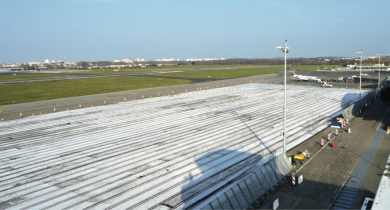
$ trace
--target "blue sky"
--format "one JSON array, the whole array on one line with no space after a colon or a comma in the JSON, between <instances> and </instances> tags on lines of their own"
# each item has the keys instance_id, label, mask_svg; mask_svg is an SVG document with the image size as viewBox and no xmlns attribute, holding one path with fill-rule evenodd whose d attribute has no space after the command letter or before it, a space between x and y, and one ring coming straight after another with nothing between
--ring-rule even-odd
<instances>
[{"instance_id":1,"label":"blue sky","mask_svg":"<svg viewBox=\"0 0 390 210\"><path fill-rule=\"evenodd\" d=\"M299 0L290 1L260 0L233 1L227 0L198 0L194 1L184 0L0 0L0 28L0 63L15 62L21 58L24 62L35 61L43 62L46 58L52 60L56 57L68 57L64 61L84 61L109 60L128 58L144 58L150 60L161 58L267 58L284 56L275 47L283 44L287 38L290 49L289 57L345 56L355 56L357 51L363 48L363 55L375 55L380 52L384 55L390 54L389 45L390 1L342 0L335 1Z\"/></svg>"}]
</instances>

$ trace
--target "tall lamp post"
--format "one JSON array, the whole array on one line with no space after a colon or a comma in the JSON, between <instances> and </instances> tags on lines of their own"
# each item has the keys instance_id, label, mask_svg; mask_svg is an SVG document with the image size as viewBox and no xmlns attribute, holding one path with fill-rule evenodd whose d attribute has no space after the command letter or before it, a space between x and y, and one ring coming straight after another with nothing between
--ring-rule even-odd
<instances>
[{"instance_id":1,"label":"tall lamp post","mask_svg":"<svg viewBox=\"0 0 390 210\"><path fill-rule=\"evenodd\" d=\"M362 100L361 95L361 74L362 60L362 50L361 48L361 52L358 52L356 53L361 55L360 62L360 74L359 79L360 77L360 85L359 89L360 97L360 102Z\"/></svg>"},{"instance_id":2,"label":"tall lamp post","mask_svg":"<svg viewBox=\"0 0 390 210\"><path fill-rule=\"evenodd\" d=\"M379 54L377 54L379 58L379 70L378 83L378 88L380 88L380 82L381 84L380 77L380 60L381 56L380 58L381 55Z\"/></svg>"},{"instance_id":3,"label":"tall lamp post","mask_svg":"<svg viewBox=\"0 0 390 210\"><path fill-rule=\"evenodd\" d=\"M282 50L284 52L285 56L285 63L284 80L284 125L283 138L284 136L283 143L283 153L286 154L286 110L287 112L286 105L286 56L289 50L289 48L287 46L287 40L285 40L286 45L285 47L281 47L281 46L276 47L276 49Z\"/></svg>"}]
</instances>

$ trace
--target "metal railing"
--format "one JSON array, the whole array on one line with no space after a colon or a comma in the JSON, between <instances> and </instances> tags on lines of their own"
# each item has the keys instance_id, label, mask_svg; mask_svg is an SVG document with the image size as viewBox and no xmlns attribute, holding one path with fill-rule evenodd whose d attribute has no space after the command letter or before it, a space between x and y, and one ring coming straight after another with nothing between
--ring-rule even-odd
<instances>
[{"instance_id":1,"label":"metal railing","mask_svg":"<svg viewBox=\"0 0 390 210\"><path fill-rule=\"evenodd\" d=\"M343 111L342 112L343 118L346 119L351 120L353 119L360 114L360 110L362 110L367 106L365 105L372 102L378 98L380 93L383 89L384 89L388 87L388 83L390 82L390 78L387 78L386 80L381 83L381 88L377 88L377 89L372 91L366 95L362 98L362 101L359 101L351 105L346 109Z\"/></svg>"}]
</instances>

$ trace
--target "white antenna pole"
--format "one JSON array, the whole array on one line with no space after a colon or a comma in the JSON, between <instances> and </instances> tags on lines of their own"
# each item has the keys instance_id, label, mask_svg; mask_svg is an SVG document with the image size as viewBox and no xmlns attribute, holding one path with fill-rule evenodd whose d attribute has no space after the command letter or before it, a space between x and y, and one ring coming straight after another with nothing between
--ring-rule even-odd
<instances>
[{"instance_id":1,"label":"white antenna pole","mask_svg":"<svg viewBox=\"0 0 390 210\"><path fill-rule=\"evenodd\" d=\"M284 84L285 82L284 87L284 131L283 148L283 153L286 154L286 113L287 109L286 104L286 57L288 48L287 47L287 40L284 42L286 42L286 46L284 51L285 55L285 70L284 74L285 72Z\"/></svg>"}]
</instances>

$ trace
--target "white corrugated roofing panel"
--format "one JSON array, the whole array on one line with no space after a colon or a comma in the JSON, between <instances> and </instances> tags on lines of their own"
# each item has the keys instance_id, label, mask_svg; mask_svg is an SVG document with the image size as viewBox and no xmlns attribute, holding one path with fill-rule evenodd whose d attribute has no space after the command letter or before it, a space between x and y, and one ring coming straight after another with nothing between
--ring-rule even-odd
<instances>
[{"instance_id":1,"label":"white corrugated roofing panel","mask_svg":"<svg viewBox=\"0 0 390 210\"><path fill-rule=\"evenodd\" d=\"M116 208L120 209L173 208L202 207L212 200L216 191L225 188L251 170L250 166L267 160L271 153L279 154L282 148L283 110L284 91L282 85L247 84L238 86L192 92L171 96L124 102L116 104L49 114L0 123L0 208L12 209L75 208ZM326 120L337 115L350 104L359 99L359 93L354 90L288 86L288 113L287 122L288 148L292 148L327 126Z\"/></svg>"},{"instance_id":2,"label":"white corrugated roofing panel","mask_svg":"<svg viewBox=\"0 0 390 210\"><path fill-rule=\"evenodd\" d=\"M390 178L390 156L389 156L381 179L380 184L378 188L377 192L375 196L375 200L374 201L371 209L376 210L381 210L389 208L390 204Z\"/></svg>"}]
</instances>

